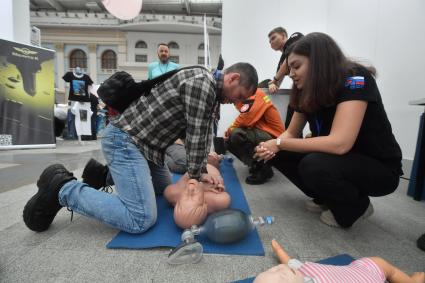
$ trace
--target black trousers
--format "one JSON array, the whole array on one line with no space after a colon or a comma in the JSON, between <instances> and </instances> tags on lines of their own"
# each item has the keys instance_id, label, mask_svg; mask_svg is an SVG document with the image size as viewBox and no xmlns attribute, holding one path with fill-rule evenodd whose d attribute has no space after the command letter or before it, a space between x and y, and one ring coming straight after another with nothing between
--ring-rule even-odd
<instances>
[{"instance_id":1,"label":"black trousers","mask_svg":"<svg viewBox=\"0 0 425 283\"><path fill-rule=\"evenodd\" d=\"M92 140L96 140L97 138L97 111L93 111L91 118L91 128L92 136Z\"/></svg>"},{"instance_id":2,"label":"black trousers","mask_svg":"<svg viewBox=\"0 0 425 283\"><path fill-rule=\"evenodd\" d=\"M310 153L306 154L284 151L280 151L270 162L308 196L314 199L319 203L325 204L330 209L339 225L346 228L351 226L366 210L370 202L369 196L377 197L387 195L395 191L399 183L399 177L397 173L379 161L367 156L355 153L350 153L343 155L337 155L322 153Z\"/></svg>"},{"instance_id":3,"label":"black trousers","mask_svg":"<svg viewBox=\"0 0 425 283\"><path fill-rule=\"evenodd\" d=\"M54 117L54 128L55 136L57 137L61 136L63 131L65 127L65 121L63 121L61 120L56 117Z\"/></svg>"},{"instance_id":4,"label":"black trousers","mask_svg":"<svg viewBox=\"0 0 425 283\"><path fill-rule=\"evenodd\" d=\"M253 157L255 147L261 142L269 140L273 138L270 134L266 132L256 128L237 128L232 131L227 143L228 150L232 153L245 164L249 167L252 167L254 163L256 163Z\"/></svg>"},{"instance_id":5,"label":"black trousers","mask_svg":"<svg viewBox=\"0 0 425 283\"><path fill-rule=\"evenodd\" d=\"M285 129L288 129L290 123L293 115L294 114L294 110L288 105L286 114L285 123Z\"/></svg>"}]
</instances>

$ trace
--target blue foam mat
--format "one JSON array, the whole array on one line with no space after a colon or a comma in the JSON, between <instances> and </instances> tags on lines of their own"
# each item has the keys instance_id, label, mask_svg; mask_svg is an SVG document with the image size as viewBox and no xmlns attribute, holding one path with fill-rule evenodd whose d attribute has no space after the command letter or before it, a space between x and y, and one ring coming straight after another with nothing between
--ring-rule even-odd
<instances>
[{"instance_id":1,"label":"blue foam mat","mask_svg":"<svg viewBox=\"0 0 425 283\"><path fill-rule=\"evenodd\" d=\"M354 258L347 254L343 254L325 259L316 262L323 264L333 265L342 266L350 264L353 260L354 262ZM254 281L255 277L250 277L252 278L249 278L232 282L233 283L250 283Z\"/></svg>"},{"instance_id":2,"label":"blue foam mat","mask_svg":"<svg viewBox=\"0 0 425 283\"><path fill-rule=\"evenodd\" d=\"M142 234L132 234L121 231L107 244L107 248L143 249L158 247L176 247L181 241L182 229L178 228L174 222L173 215L173 209L162 196L157 196L157 202L158 216L156 224L150 229ZM238 255L249 255L264 256L264 249L262 243L256 230L254 230L245 238L237 243L225 245L214 243L203 237L198 237L199 242L203 245L204 253ZM229 160L223 160L220 166L220 170L223 177L226 188L231 197L231 207L239 209L250 215L251 213L235 171L232 164ZM173 176L173 181L177 180L180 176Z\"/></svg>"}]
</instances>

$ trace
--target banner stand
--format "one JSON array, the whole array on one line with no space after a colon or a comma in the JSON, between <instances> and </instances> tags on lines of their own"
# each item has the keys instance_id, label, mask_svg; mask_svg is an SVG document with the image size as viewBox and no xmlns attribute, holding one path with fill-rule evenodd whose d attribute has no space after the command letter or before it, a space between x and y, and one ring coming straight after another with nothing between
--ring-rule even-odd
<instances>
[{"instance_id":1,"label":"banner stand","mask_svg":"<svg viewBox=\"0 0 425 283\"><path fill-rule=\"evenodd\" d=\"M54 104L55 100L54 81L54 58L55 52L48 49L0 39L0 150L7 149L46 148L54 148L56 141L54 131Z\"/></svg>"},{"instance_id":2,"label":"banner stand","mask_svg":"<svg viewBox=\"0 0 425 283\"><path fill-rule=\"evenodd\" d=\"M56 148L56 144L39 144L37 145L20 145L4 146L0 146L0 151L5 150L10 150L29 149L49 149Z\"/></svg>"}]
</instances>

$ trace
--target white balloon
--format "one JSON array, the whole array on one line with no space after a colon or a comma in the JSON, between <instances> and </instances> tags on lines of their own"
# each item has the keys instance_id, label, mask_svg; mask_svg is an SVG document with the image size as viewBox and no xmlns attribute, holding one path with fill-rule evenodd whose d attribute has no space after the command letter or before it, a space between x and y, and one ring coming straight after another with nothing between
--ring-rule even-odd
<instances>
[{"instance_id":1,"label":"white balloon","mask_svg":"<svg viewBox=\"0 0 425 283\"><path fill-rule=\"evenodd\" d=\"M134 18L139 15L140 12L142 7L142 0L102 0L102 2L105 7L108 11L110 13L114 16L122 20L130 20Z\"/></svg>"}]
</instances>

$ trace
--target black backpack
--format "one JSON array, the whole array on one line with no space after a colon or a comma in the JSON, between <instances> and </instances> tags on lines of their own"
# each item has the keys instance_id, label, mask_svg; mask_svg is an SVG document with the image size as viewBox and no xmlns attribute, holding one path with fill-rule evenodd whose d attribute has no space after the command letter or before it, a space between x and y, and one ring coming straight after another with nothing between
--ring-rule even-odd
<instances>
[{"instance_id":1,"label":"black backpack","mask_svg":"<svg viewBox=\"0 0 425 283\"><path fill-rule=\"evenodd\" d=\"M136 83L132 76L126 72L120 71L115 73L101 84L97 92L102 101L108 106L116 110L120 113L123 113L126 108L134 101L142 96L148 95L153 87L163 82L181 70L193 68L206 68L199 66L190 66L170 71L150 80L146 80Z\"/></svg>"}]
</instances>

